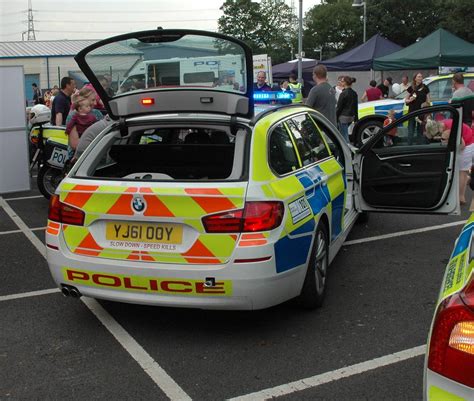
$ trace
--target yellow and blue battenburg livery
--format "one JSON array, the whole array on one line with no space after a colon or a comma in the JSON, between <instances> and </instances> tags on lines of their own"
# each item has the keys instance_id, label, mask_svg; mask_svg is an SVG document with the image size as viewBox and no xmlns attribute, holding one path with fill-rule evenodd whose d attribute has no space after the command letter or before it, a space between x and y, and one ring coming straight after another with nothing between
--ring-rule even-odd
<instances>
[{"instance_id":1,"label":"yellow and blue battenburg livery","mask_svg":"<svg viewBox=\"0 0 474 401\"><path fill-rule=\"evenodd\" d=\"M337 177L329 180L331 173L325 173L323 169L327 171L334 167L334 163L339 164L335 160L324 162L299 172L295 176L302 187L303 195L288 204L289 214L287 225L288 234L279 240L275 245L276 271L279 273L306 263L312 242L314 231L322 211L326 211L331 217L331 240L333 240L341 233L343 225L345 191L346 187L344 175L339 165L335 169Z\"/></svg>"},{"instance_id":2,"label":"yellow and blue battenburg livery","mask_svg":"<svg viewBox=\"0 0 474 401\"><path fill-rule=\"evenodd\" d=\"M474 213L472 214L457 239L446 270L441 288L436 311L433 321L428 342L425 372L425 378L424 401L443 401L447 400L466 401L474 401L474 285L473 270L474 266L473 251Z\"/></svg>"},{"instance_id":3,"label":"yellow and blue battenburg livery","mask_svg":"<svg viewBox=\"0 0 474 401\"><path fill-rule=\"evenodd\" d=\"M474 229L474 215L472 215L466 224L457 240L449 262L447 266L442 289L440 295L440 301L463 288L470 277L474 266L474 260L471 261L471 249L472 237Z\"/></svg>"},{"instance_id":4,"label":"yellow and blue battenburg livery","mask_svg":"<svg viewBox=\"0 0 474 401\"><path fill-rule=\"evenodd\" d=\"M360 212L380 209L387 211L395 209L385 202L364 202L363 154L356 154L331 122L311 108L291 103L293 92L254 92L251 48L241 41L218 33L184 30L158 30L130 33L98 42L82 50L75 59L102 99L110 117L118 121L100 133L75 164L51 198L46 235L47 259L54 280L66 296L88 296L122 302L208 309L263 309L296 297L302 306L309 308L321 306L324 297L328 266L342 245ZM437 209L421 210L428 213L450 213L456 211L455 184L448 188L438 187L456 181L455 171L444 168L442 184L426 191L438 194ZM119 94L107 93L99 82L104 70L122 74ZM444 167L456 152L456 135L452 135L452 147L435 151ZM383 149L394 163L404 160L407 150ZM377 193L379 181L394 180L392 176L368 180L368 194ZM421 211L415 200L405 199L406 210ZM126 60L117 65L116 48L128 53ZM433 176L432 170L415 172L417 179ZM193 47L199 56L182 55L182 49ZM367 152L372 164L380 160L375 153ZM424 167L428 163L413 163Z\"/></svg>"}]
</instances>

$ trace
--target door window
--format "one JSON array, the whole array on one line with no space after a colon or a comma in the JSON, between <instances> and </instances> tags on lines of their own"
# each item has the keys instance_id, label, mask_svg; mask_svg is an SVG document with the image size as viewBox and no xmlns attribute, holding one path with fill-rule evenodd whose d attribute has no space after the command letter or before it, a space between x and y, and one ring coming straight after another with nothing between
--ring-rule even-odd
<instances>
[{"instance_id":1,"label":"door window","mask_svg":"<svg viewBox=\"0 0 474 401\"><path fill-rule=\"evenodd\" d=\"M428 85L430 92L430 97L432 101L448 101L452 96L452 88L451 79L441 79L433 82Z\"/></svg>"},{"instance_id":2,"label":"door window","mask_svg":"<svg viewBox=\"0 0 474 401\"><path fill-rule=\"evenodd\" d=\"M360 173L362 197L368 207L362 210L372 210L369 208L389 208L430 211L445 209L451 212L454 206L453 199L447 201L453 183L454 163L456 156L457 128L459 124L459 116L456 110L449 106L434 106L411 113L388 125L372 140L368 141L360 150L362 157L362 165ZM466 140L472 139L466 135Z\"/></svg>"},{"instance_id":3,"label":"door window","mask_svg":"<svg viewBox=\"0 0 474 401\"><path fill-rule=\"evenodd\" d=\"M278 124L271 132L269 142L269 163L271 168L279 175L283 175L299 168L299 164L293 143L288 132L282 124Z\"/></svg>"},{"instance_id":4,"label":"door window","mask_svg":"<svg viewBox=\"0 0 474 401\"><path fill-rule=\"evenodd\" d=\"M305 166L328 157L332 154L323 139L320 129L316 126L311 118L308 114L304 114L294 117L287 121L287 125L294 137L301 160L302 164Z\"/></svg>"},{"instance_id":5,"label":"door window","mask_svg":"<svg viewBox=\"0 0 474 401\"><path fill-rule=\"evenodd\" d=\"M379 138L378 143L373 147L398 147L402 146L419 147L446 147L450 135L453 115L450 111L433 111L424 113L422 112L407 119L399 123L393 119L391 124L387 118L384 122L385 128L383 137Z\"/></svg>"}]
</instances>

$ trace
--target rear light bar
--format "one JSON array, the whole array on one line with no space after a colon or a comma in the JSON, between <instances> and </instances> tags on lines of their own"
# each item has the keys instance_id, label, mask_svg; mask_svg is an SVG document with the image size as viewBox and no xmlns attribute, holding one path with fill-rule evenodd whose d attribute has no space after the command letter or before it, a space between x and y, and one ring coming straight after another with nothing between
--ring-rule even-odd
<instances>
[{"instance_id":1,"label":"rear light bar","mask_svg":"<svg viewBox=\"0 0 474 401\"><path fill-rule=\"evenodd\" d=\"M252 202L246 202L244 209L223 212L207 216L202 219L206 232L211 233L228 233L249 232L268 231L274 229L280 225L283 219L284 209L283 203L278 201L254 201Z\"/></svg>"},{"instance_id":2,"label":"rear light bar","mask_svg":"<svg viewBox=\"0 0 474 401\"><path fill-rule=\"evenodd\" d=\"M82 210L79 209L60 202L60 199L58 195L52 195L50 199L48 215L48 219L56 222L71 225L76 225L81 226L84 224L85 214Z\"/></svg>"},{"instance_id":3,"label":"rear light bar","mask_svg":"<svg viewBox=\"0 0 474 401\"><path fill-rule=\"evenodd\" d=\"M470 284L460 293L456 293L442 302L438 308L433 326L428 357L428 368L433 371L441 375L470 387L474 387L474 277L471 277Z\"/></svg>"}]
</instances>

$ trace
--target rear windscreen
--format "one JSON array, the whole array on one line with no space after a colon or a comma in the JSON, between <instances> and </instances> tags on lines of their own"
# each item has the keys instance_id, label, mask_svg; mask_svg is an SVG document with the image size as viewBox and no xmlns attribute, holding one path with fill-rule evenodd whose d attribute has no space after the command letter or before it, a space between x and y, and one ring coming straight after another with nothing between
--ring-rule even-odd
<instances>
[{"instance_id":1,"label":"rear windscreen","mask_svg":"<svg viewBox=\"0 0 474 401\"><path fill-rule=\"evenodd\" d=\"M145 90L175 87L179 88L188 87L208 88L241 94L246 92L246 61L245 50L235 43L225 39L201 35L188 34L169 41L159 41L149 37L127 39L105 44L93 50L85 55L85 61L109 96L113 97L120 94ZM111 91L110 86L118 89Z\"/></svg>"}]
</instances>

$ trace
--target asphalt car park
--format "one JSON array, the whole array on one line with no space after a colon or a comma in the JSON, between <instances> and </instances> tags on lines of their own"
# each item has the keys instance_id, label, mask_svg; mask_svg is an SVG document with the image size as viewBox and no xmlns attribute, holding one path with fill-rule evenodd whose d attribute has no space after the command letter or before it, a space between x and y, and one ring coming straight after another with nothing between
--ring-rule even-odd
<instances>
[{"instance_id":1,"label":"asphalt car park","mask_svg":"<svg viewBox=\"0 0 474 401\"><path fill-rule=\"evenodd\" d=\"M252 400L276 397L286 400L416 400L422 398L424 349L441 281L455 240L469 213L465 206L461 216L440 216L371 214L368 222L356 226L330 267L326 298L323 307L315 311L301 311L290 302L265 310L250 312L165 308L99 301L88 298L64 298L54 286L44 256L44 233L48 204L35 189L27 192L6 194L0 199L0 265L3 273L0 296L0 399L181 399L214 400L238 398Z\"/></svg>"}]
</instances>

